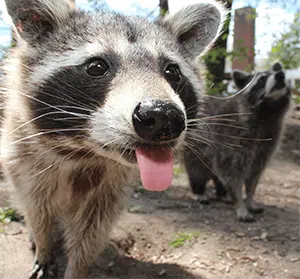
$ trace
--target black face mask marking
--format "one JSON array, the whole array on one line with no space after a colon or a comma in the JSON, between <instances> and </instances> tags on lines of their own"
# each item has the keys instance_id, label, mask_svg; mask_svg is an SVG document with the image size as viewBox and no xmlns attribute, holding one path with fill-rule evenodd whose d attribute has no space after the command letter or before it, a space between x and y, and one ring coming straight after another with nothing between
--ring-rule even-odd
<instances>
[{"instance_id":1,"label":"black face mask marking","mask_svg":"<svg viewBox=\"0 0 300 279\"><path fill-rule=\"evenodd\" d=\"M184 104L187 116L188 119L195 118L197 112L198 106L195 106L198 102L196 95L196 92L194 88L187 78L183 75L180 69L179 65L170 61L164 57L159 58L160 69L161 73L168 82L177 95L178 94Z\"/></svg>"},{"instance_id":2,"label":"black face mask marking","mask_svg":"<svg viewBox=\"0 0 300 279\"><path fill-rule=\"evenodd\" d=\"M80 65L74 66L66 67L56 73L43 83L35 94L35 98L39 101L33 100L29 101L33 114L33 118L36 118L35 123L38 129L53 134L58 134L72 136L85 134L90 114L104 104L108 92L112 81L116 75L120 66L120 60L116 54L112 53L107 53L100 58L95 57ZM90 74L87 73L87 67L89 70ZM49 132L53 130L53 133Z\"/></svg>"}]
</instances>

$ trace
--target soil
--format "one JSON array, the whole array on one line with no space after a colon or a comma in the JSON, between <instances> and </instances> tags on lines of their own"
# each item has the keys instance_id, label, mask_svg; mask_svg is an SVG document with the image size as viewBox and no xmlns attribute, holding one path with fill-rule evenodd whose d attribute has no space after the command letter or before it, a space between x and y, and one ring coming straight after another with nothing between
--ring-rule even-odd
<instances>
[{"instance_id":1,"label":"soil","mask_svg":"<svg viewBox=\"0 0 300 279\"><path fill-rule=\"evenodd\" d=\"M177 173L172 187L161 193L148 192L137 186L111 237L111 243L90 272L91 278L149 278L246 279L300 279L300 229L299 225L300 215L299 211L300 191L300 122L299 111L287 120L286 134L279 152L270 162L261 179L256 194L256 200L265 206L264 214L258 215L255 223L242 223L238 221L231 204L212 199L209 205L200 204L191 196L185 172ZM21 222L12 222L7 225L0 225L0 278L6 279L19 278L27 278L34 259L26 228ZM0 207L8 204L9 188L3 181L0 187ZM66 258L62 256L56 259L59 264L59 276L62 276ZM212 197L214 189L210 186L209 190Z\"/></svg>"}]
</instances>

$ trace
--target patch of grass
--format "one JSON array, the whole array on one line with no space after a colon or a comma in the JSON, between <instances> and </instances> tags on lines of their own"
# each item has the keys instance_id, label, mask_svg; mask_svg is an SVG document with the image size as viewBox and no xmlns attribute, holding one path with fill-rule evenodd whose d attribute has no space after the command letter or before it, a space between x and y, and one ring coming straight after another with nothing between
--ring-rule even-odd
<instances>
[{"instance_id":1,"label":"patch of grass","mask_svg":"<svg viewBox=\"0 0 300 279\"><path fill-rule=\"evenodd\" d=\"M18 220L17 219L17 213L14 209L7 207L0 207L0 223L8 224L12 221Z\"/></svg>"},{"instance_id":2,"label":"patch of grass","mask_svg":"<svg viewBox=\"0 0 300 279\"><path fill-rule=\"evenodd\" d=\"M198 232L193 232L191 233L179 233L173 240L169 242L169 245L175 248L178 248L184 245L185 243L197 238L198 238L199 234Z\"/></svg>"},{"instance_id":3,"label":"patch of grass","mask_svg":"<svg viewBox=\"0 0 300 279\"><path fill-rule=\"evenodd\" d=\"M139 194L143 194L147 193L147 191L142 185L138 185L140 186L134 191Z\"/></svg>"},{"instance_id":4,"label":"patch of grass","mask_svg":"<svg viewBox=\"0 0 300 279\"><path fill-rule=\"evenodd\" d=\"M183 169L182 169L178 167L174 167L173 170L174 177L175 176L177 177L184 172Z\"/></svg>"}]
</instances>

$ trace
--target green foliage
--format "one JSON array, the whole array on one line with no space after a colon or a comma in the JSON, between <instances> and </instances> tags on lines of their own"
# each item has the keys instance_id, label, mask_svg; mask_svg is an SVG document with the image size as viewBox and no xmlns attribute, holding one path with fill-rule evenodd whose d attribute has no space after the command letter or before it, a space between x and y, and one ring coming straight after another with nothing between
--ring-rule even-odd
<instances>
[{"instance_id":1,"label":"green foliage","mask_svg":"<svg viewBox=\"0 0 300 279\"><path fill-rule=\"evenodd\" d=\"M280 61L285 69L294 69L300 67L300 12L296 12L293 23L289 27L287 32L282 34L274 43L271 50L267 64L270 67L275 61Z\"/></svg>"},{"instance_id":2,"label":"green foliage","mask_svg":"<svg viewBox=\"0 0 300 279\"><path fill-rule=\"evenodd\" d=\"M190 241L199 237L199 233L198 232L194 232L192 233L179 233L173 240L169 242L169 245L175 248L178 248L182 246L188 241Z\"/></svg>"},{"instance_id":3,"label":"green foliage","mask_svg":"<svg viewBox=\"0 0 300 279\"><path fill-rule=\"evenodd\" d=\"M168 13L168 10L166 9L161 8L160 11L160 16L163 17Z\"/></svg>"},{"instance_id":4,"label":"green foliage","mask_svg":"<svg viewBox=\"0 0 300 279\"><path fill-rule=\"evenodd\" d=\"M226 90L226 86L223 82L225 65L225 60L228 54L226 51L227 46L227 42L229 31L230 16L228 16L224 24L224 29L223 27L224 32L222 34L215 43L213 48L203 57L204 62L207 68L206 79L207 77L207 90L208 94L213 95L220 95ZM222 1L227 8L231 8L232 1L230 0L228 1Z\"/></svg>"},{"instance_id":5,"label":"green foliage","mask_svg":"<svg viewBox=\"0 0 300 279\"><path fill-rule=\"evenodd\" d=\"M227 87L227 86L223 81L215 82L214 81L215 76L212 73L208 72L206 74L206 91L207 95L219 95L221 96L226 91Z\"/></svg>"},{"instance_id":6,"label":"green foliage","mask_svg":"<svg viewBox=\"0 0 300 279\"><path fill-rule=\"evenodd\" d=\"M299 105L300 103L300 97L298 96L292 95L293 99L295 103L295 104Z\"/></svg>"},{"instance_id":7,"label":"green foliage","mask_svg":"<svg viewBox=\"0 0 300 279\"><path fill-rule=\"evenodd\" d=\"M0 208L0 222L6 224L10 223L12 221L17 220L17 214L15 210L11 208L7 207L2 207L4 208Z\"/></svg>"},{"instance_id":8,"label":"green foliage","mask_svg":"<svg viewBox=\"0 0 300 279\"><path fill-rule=\"evenodd\" d=\"M177 177L184 172L184 170L178 167L174 167L173 169L173 173L175 177Z\"/></svg>"}]
</instances>

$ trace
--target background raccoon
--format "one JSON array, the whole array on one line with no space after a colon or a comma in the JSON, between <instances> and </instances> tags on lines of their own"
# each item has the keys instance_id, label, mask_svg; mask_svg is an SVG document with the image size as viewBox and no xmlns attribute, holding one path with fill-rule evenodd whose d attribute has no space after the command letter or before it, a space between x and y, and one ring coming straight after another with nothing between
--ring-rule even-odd
<instances>
[{"instance_id":1,"label":"background raccoon","mask_svg":"<svg viewBox=\"0 0 300 279\"><path fill-rule=\"evenodd\" d=\"M217 196L224 196L227 189L230 193L236 206L236 212L239 220L246 221L254 221L253 215L248 212L259 213L264 210L253 202L253 198L257 184L261 174L280 139L284 116L288 110L290 102L290 91L285 82L285 76L280 63L275 63L270 71L261 72L254 76L238 70L234 71L232 75L235 83L242 92L232 97L223 99L206 96L199 112L199 119L196 123L190 124L194 128L193 137L189 138L191 148L185 152L185 163L192 190L195 194L202 195L204 194L206 184L210 179L214 180L217 190ZM244 183L246 187L246 198L245 203L242 197L242 188Z\"/></svg>"},{"instance_id":2,"label":"background raccoon","mask_svg":"<svg viewBox=\"0 0 300 279\"><path fill-rule=\"evenodd\" d=\"M19 46L7 63L9 67L6 85L7 89L1 149L5 175L15 188L14 195L33 237L36 247L36 262L31 278L51 276L54 272L50 268L53 261L52 249L54 241L51 234L56 223L62 231L68 262L64 278L85 278L88 269L104 246L112 223L120 211L124 197L125 185L129 183L138 166L144 187L151 190L163 190L169 186L172 178L173 156L185 143L187 120L196 116L189 108L194 107L203 90L203 84L198 76L196 59L217 37L222 26L224 12L222 7L211 2L188 6L172 16L168 16L158 22L149 22L141 18L127 17L118 14L101 12L93 14L75 10L63 0L6 0L7 7L21 38Z\"/></svg>"}]
</instances>

